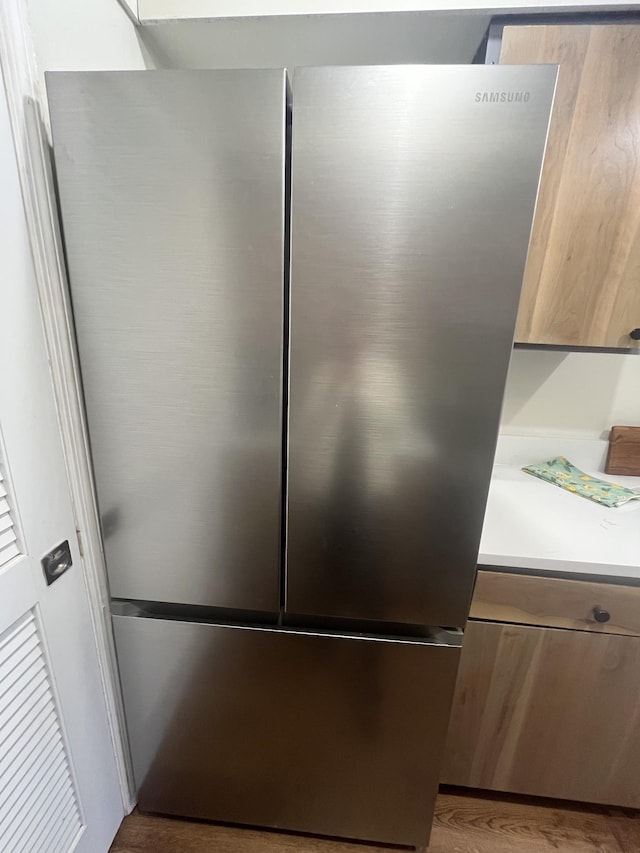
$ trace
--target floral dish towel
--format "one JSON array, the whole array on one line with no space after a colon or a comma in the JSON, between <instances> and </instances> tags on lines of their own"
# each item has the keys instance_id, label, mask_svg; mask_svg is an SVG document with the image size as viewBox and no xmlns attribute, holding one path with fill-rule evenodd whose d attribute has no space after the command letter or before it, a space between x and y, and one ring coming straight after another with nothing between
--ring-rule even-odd
<instances>
[{"instance_id":1,"label":"floral dish towel","mask_svg":"<svg viewBox=\"0 0 640 853\"><path fill-rule=\"evenodd\" d=\"M576 467L563 456L559 456L545 463L534 464L524 467L523 471L560 487L564 489L609 507L619 507L632 500L640 500L640 493L625 487L606 481L598 479L586 474Z\"/></svg>"}]
</instances>

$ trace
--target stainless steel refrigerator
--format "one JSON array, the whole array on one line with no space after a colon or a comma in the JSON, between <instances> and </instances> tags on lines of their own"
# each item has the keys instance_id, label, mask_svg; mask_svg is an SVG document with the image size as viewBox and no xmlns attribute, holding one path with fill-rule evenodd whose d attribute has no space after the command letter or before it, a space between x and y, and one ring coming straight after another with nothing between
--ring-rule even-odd
<instances>
[{"instance_id":1,"label":"stainless steel refrigerator","mask_svg":"<svg viewBox=\"0 0 640 853\"><path fill-rule=\"evenodd\" d=\"M424 845L428 840L447 721L467 614L556 74L555 67L399 66L296 69L290 92L285 70L54 73L47 80L64 239L110 589L117 651L140 808L144 810L384 842Z\"/></svg>"}]
</instances>

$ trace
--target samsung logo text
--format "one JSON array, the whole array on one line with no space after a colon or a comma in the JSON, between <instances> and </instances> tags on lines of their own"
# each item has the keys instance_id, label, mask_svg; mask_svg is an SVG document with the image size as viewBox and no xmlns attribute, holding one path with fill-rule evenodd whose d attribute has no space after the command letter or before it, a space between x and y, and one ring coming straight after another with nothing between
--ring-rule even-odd
<instances>
[{"instance_id":1,"label":"samsung logo text","mask_svg":"<svg viewBox=\"0 0 640 853\"><path fill-rule=\"evenodd\" d=\"M528 102L530 98L530 91L511 92L501 91L489 92L475 92L475 101L478 103L500 103L523 102Z\"/></svg>"}]
</instances>

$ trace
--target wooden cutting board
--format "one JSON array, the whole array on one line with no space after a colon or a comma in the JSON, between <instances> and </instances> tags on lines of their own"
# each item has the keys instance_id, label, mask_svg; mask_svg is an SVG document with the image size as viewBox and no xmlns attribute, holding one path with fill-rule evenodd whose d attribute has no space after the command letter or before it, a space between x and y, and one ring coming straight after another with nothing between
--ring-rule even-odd
<instances>
[{"instance_id":1,"label":"wooden cutting board","mask_svg":"<svg viewBox=\"0 0 640 853\"><path fill-rule=\"evenodd\" d=\"M609 440L609 448L605 468L606 474L640 476L640 427L614 426L611 430Z\"/></svg>"}]
</instances>

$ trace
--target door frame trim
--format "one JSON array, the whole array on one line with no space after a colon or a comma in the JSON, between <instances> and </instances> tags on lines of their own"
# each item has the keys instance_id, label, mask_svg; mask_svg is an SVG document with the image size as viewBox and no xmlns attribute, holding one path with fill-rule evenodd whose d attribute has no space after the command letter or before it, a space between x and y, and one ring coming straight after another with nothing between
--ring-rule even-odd
<instances>
[{"instance_id":1,"label":"door frame trim","mask_svg":"<svg viewBox=\"0 0 640 853\"><path fill-rule=\"evenodd\" d=\"M5 0L0 5L0 64L8 105L26 220L37 284L39 301L71 499L81 557L81 569L86 589L110 732L124 810L129 814L136 804L135 791L110 613L108 584L94 487L80 378L51 164L51 151L42 117L42 104L47 102L42 93L30 30L26 0Z\"/></svg>"}]
</instances>

